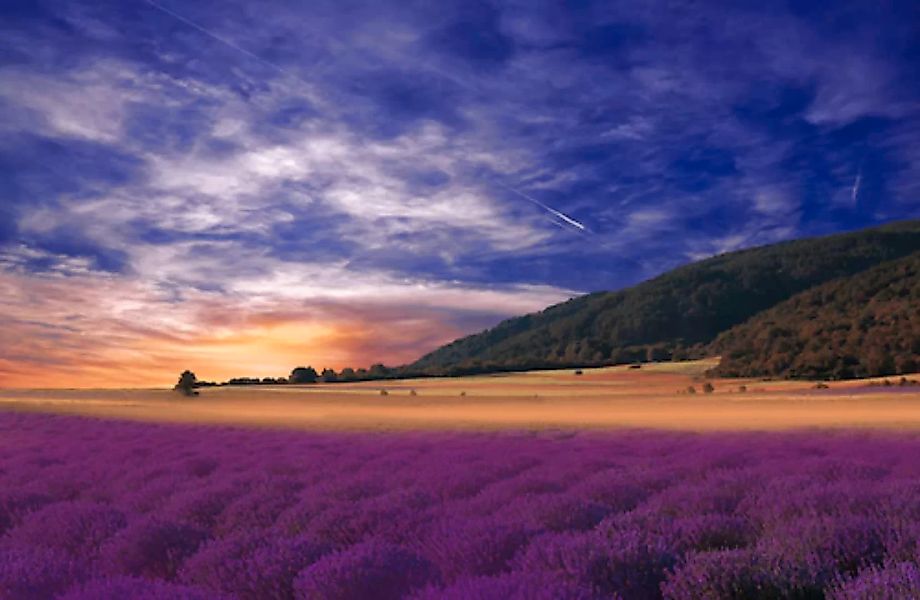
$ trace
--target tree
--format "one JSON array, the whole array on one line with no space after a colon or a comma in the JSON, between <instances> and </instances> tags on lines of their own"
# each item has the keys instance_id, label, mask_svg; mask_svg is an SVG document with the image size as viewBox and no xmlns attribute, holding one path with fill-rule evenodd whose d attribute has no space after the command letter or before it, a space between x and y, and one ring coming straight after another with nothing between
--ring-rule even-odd
<instances>
[{"instance_id":1,"label":"tree","mask_svg":"<svg viewBox=\"0 0 920 600\"><path fill-rule=\"evenodd\" d=\"M310 366L304 367L300 366L292 370L290 377L291 383L299 384L314 383L318 380L318 375L315 369Z\"/></svg>"},{"instance_id":2,"label":"tree","mask_svg":"<svg viewBox=\"0 0 920 600\"><path fill-rule=\"evenodd\" d=\"M185 370L180 376L178 381L174 388L175 391L187 396L193 396L199 393L194 389L197 382L197 378L194 373L189 370Z\"/></svg>"},{"instance_id":3,"label":"tree","mask_svg":"<svg viewBox=\"0 0 920 600\"><path fill-rule=\"evenodd\" d=\"M330 368L324 368L321 377L323 382L329 383L336 382L338 379L336 372Z\"/></svg>"},{"instance_id":4,"label":"tree","mask_svg":"<svg viewBox=\"0 0 920 600\"><path fill-rule=\"evenodd\" d=\"M338 378L343 381L352 381L356 379L356 375L354 369L350 367L345 367L339 372Z\"/></svg>"},{"instance_id":5,"label":"tree","mask_svg":"<svg viewBox=\"0 0 920 600\"><path fill-rule=\"evenodd\" d=\"M369 377L372 379L382 379L387 378L390 374L390 369L384 365L379 363L371 365L369 372Z\"/></svg>"}]
</instances>

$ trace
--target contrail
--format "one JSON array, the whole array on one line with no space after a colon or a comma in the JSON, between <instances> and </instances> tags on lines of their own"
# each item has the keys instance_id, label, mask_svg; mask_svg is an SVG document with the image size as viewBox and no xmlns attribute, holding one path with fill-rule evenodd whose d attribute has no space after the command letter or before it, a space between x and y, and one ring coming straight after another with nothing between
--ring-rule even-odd
<instances>
[{"instance_id":1,"label":"contrail","mask_svg":"<svg viewBox=\"0 0 920 600\"><path fill-rule=\"evenodd\" d=\"M551 214L555 217L576 228L581 231L588 231L585 225L563 213L543 203L536 199L508 186L501 184L501 185L510 191L527 200Z\"/></svg>"},{"instance_id":2,"label":"contrail","mask_svg":"<svg viewBox=\"0 0 920 600\"><path fill-rule=\"evenodd\" d=\"M269 61L221 36L192 20L152 0L142 0L148 5L219 42L224 45L241 53L254 60L283 74L296 77L279 65ZM569 216L518 190L502 184L503 187L534 204L566 224L582 232L589 232L585 225Z\"/></svg>"},{"instance_id":3,"label":"contrail","mask_svg":"<svg viewBox=\"0 0 920 600\"><path fill-rule=\"evenodd\" d=\"M229 40L213 32L193 21L151 0L143 0L145 3L206 35L228 47L244 54L252 59L257 61L285 75L291 75L284 68L261 57L235 44Z\"/></svg>"},{"instance_id":4,"label":"contrail","mask_svg":"<svg viewBox=\"0 0 920 600\"><path fill-rule=\"evenodd\" d=\"M851 198L854 205L857 203L858 195L860 189L861 181L862 169L861 166L858 172L853 186L851 192Z\"/></svg>"}]
</instances>

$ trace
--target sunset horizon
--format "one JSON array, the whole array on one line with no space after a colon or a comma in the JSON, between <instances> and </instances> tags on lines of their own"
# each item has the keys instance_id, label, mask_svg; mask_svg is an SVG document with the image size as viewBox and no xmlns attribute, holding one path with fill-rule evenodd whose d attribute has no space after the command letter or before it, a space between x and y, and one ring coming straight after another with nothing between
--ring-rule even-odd
<instances>
[{"instance_id":1,"label":"sunset horizon","mask_svg":"<svg viewBox=\"0 0 920 600\"><path fill-rule=\"evenodd\" d=\"M844 232L918 215L916 90L906 84L917 63L910 58L911 29L899 11L840 6L831 20L808 10L676 5L668 9L445 4L439 7L320 3L310 6L153 2L41 2L1 8L6 48L0 66L0 103L4 107L0 167L0 387L168 386L184 368L206 379L283 376L299 365L334 369L407 364L457 338L586 293L622 289L710 255L783 241Z\"/></svg>"}]
</instances>

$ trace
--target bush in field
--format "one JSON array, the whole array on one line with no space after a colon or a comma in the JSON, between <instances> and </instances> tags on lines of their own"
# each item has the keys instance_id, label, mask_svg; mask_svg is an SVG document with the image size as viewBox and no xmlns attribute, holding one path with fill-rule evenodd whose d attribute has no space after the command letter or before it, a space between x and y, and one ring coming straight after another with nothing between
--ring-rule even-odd
<instances>
[{"instance_id":1,"label":"bush in field","mask_svg":"<svg viewBox=\"0 0 920 600\"><path fill-rule=\"evenodd\" d=\"M7 532L7 538L14 543L25 545L34 545L59 550L75 556L84 557L94 555L103 543L126 525L125 517L121 512L104 504L80 501L66 501L51 504L25 516L21 524Z\"/></svg>"},{"instance_id":2,"label":"bush in field","mask_svg":"<svg viewBox=\"0 0 920 600\"><path fill-rule=\"evenodd\" d=\"M590 589L571 582L557 579L550 575L517 572L501 575L463 578L444 588L430 587L412 596L412 600L598 600L602 598ZM618 596L603 596L607 600L618 600Z\"/></svg>"},{"instance_id":3,"label":"bush in field","mask_svg":"<svg viewBox=\"0 0 920 600\"><path fill-rule=\"evenodd\" d=\"M242 599L263 600L292 598L293 584L297 574L327 552L327 548L318 544L307 538L279 538L260 531L243 531L226 538L211 541L185 563L181 575L182 580L209 589L222 591Z\"/></svg>"},{"instance_id":4,"label":"bush in field","mask_svg":"<svg viewBox=\"0 0 920 600\"><path fill-rule=\"evenodd\" d=\"M53 497L47 494L31 493L14 490L0 490L0 535L20 522L25 515L51 502Z\"/></svg>"},{"instance_id":5,"label":"bush in field","mask_svg":"<svg viewBox=\"0 0 920 600\"><path fill-rule=\"evenodd\" d=\"M781 567L766 564L752 552L746 549L706 552L690 555L675 571L661 587L665 600L721 600L725 599L766 600L788 597L793 592L795 575L783 573Z\"/></svg>"},{"instance_id":6,"label":"bush in field","mask_svg":"<svg viewBox=\"0 0 920 600\"><path fill-rule=\"evenodd\" d=\"M878 567L871 567L864 570L857 576L843 581L828 593L829 600L882 600L900 598L920 598L920 567L914 562L905 562Z\"/></svg>"},{"instance_id":7,"label":"bush in field","mask_svg":"<svg viewBox=\"0 0 920 600\"><path fill-rule=\"evenodd\" d=\"M162 521L154 517L145 517L133 523L109 541L102 550L100 564L105 572L114 574L137 575L148 577L170 579L174 577L185 559L192 555L205 540L208 534L205 530L191 525Z\"/></svg>"},{"instance_id":8,"label":"bush in field","mask_svg":"<svg viewBox=\"0 0 920 600\"><path fill-rule=\"evenodd\" d=\"M504 523L497 519L447 516L436 522L432 522L424 538L415 542L421 554L433 561L447 580L463 575L493 575L504 571L514 557L527 543L531 534L524 528L518 525Z\"/></svg>"},{"instance_id":9,"label":"bush in field","mask_svg":"<svg viewBox=\"0 0 920 600\"><path fill-rule=\"evenodd\" d=\"M58 600L210 600L222 600L222 597L207 590L198 589L181 585L130 577L117 577L108 579L95 580L73 589L69 592L59 597Z\"/></svg>"},{"instance_id":10,"label":"bush in field","mask_svg":"<svg viewBox=\"0 0 920 600\"><path fill-rule=\"evenodd\" d=\"M380 600L396 600L403 597L413 590L421 587L437 579L437 572L430 562L400 547L371 541L325 557L302 571L295 581L295 597L301 599L328 598L374 598Z\"/></svg>"},{"instance_id":11,"label":"bush in field","mask_svg":"<svg viewBox=\"0 0 920 600\"><path fill-rule=\"evenodd\" d=\"M29 546L12 545L7 543L0 550L0 599L21 600L45 598L52 598L86 576L86 564L59 550Z\"/></svg>"},{"instance_id":12,"label":"bush in field","mask_svg":"<svg viewBox=\"0 0 920 600\"><path fill-rule=\"evenodd\" d=\"M621 594L628 598L654 598L667 572L676 564L678 557L663 538L638 530L625 530L614 536L608 536L601 532L549 534L534 540L516 562L519 569L536 575L553 573L557 579L588 585L601 596L608 597L612 594Z\"/></svg>"}]
</instances>

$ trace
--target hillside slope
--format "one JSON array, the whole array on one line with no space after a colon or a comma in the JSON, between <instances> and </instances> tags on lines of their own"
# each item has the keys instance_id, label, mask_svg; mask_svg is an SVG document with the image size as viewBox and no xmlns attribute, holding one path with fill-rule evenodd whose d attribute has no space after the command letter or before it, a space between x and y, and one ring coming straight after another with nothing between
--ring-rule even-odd
<instances>
[{"instance_id":1,"label":"hillside slope","mask_svg":"<svg viewBox=\"0 0 920 600\"><path fill-rule=\"evenodd\" d=\"M920 366L920 251L904 258L887 262L857 275L833 281L803 292L720 335L712 345L713 352L722 355L722 361L713 373L725 376L770 376L800 378L843 378L881 376L916 372Z\"/></svg>"},{"instance_id":2,"label":"hillside slope","mask_svg":"<svg viewBox=\"0 0 920 600\"><path fill-rule=\"evenodd\" d=\"M614 292L601 292L578 297L540 312L506 320L488 331L462 338L432 352L407 367L412 372L442 374L554 366L608 364L650 359L658 360L699 355L721 333L804 290L838 278L850 276L887 261L896 259L920 250L920 220L912 220L846 234L788 242L721 255L674 270L630 288Z\"/></svg>"}]
</instances>

